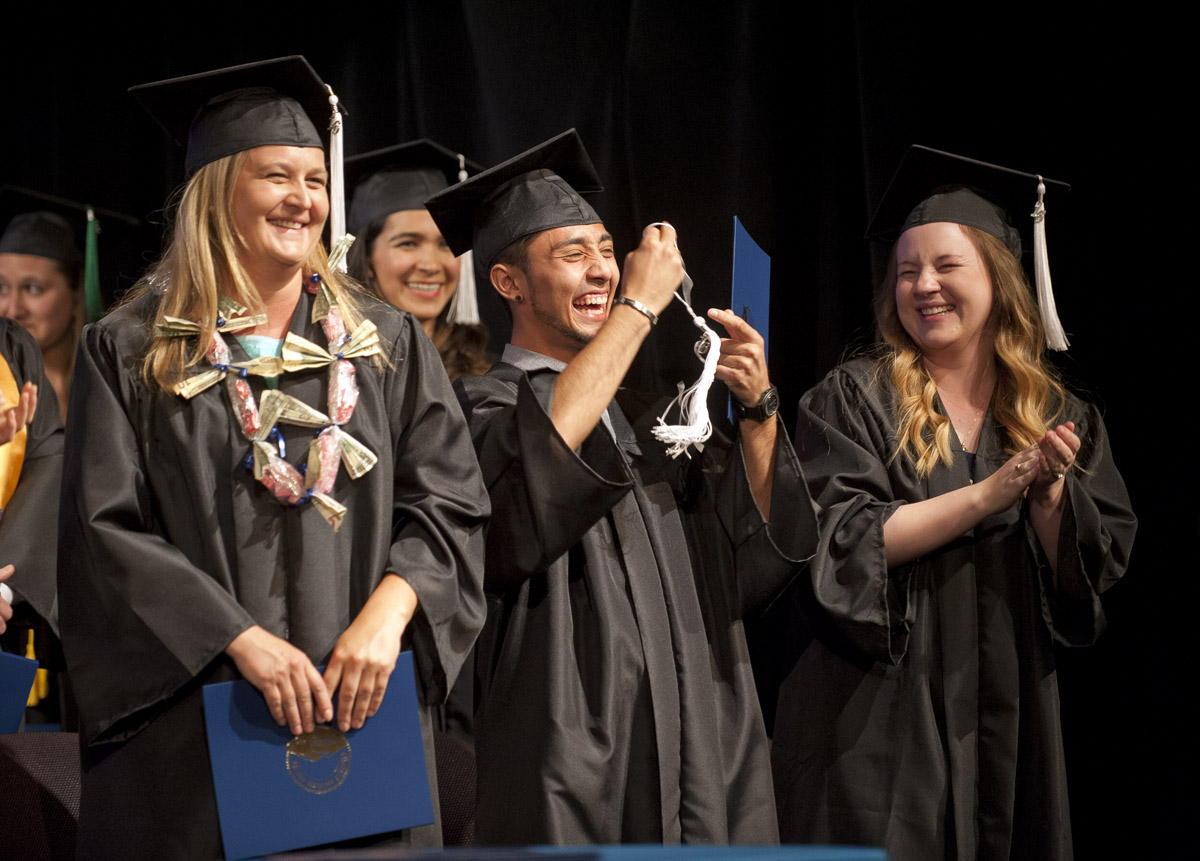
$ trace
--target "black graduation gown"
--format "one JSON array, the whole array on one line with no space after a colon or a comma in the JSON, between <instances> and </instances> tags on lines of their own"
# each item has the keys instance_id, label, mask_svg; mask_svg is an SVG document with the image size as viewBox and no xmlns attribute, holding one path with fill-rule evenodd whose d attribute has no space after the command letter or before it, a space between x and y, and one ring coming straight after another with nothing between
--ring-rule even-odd
<instances>
[{"instance_id":1,"label":"black graduation gown","mask_svg":"<svg viewBox=\"0 0 1200 861\"><path fill-rule=\"evenodd\" d=\"M771 525L764 522L752 498L739 446L714 437L699 456L671 461L649 432L664 404L623 390L609 411L620 446L600 423L576 453L567 448L547 415L558 373L548 369L526 373L500 362L486 376L461 378L457 384L494 506L487 536L488 623L476 649L480 699L476 714L478 777L477 833L481 843L613 843L617 842L770 843L778 841L766 743L741 617L776 594L813 550L816 519L794 453L782 432L776 455Z\"/></svg>"},{"instance_id":2,"label":"black graduation gown","mask_svg":"<svg viewBox=\"0 0 1200 861\"><path fill-rule=\"evenodd\" d=\"M1072 854L1053 642L1086 646L1100 634L1104 621L1099 595L1124 573L1136 525L1125 488L1112 459L1103 423L1096 408L1069 395L1061 420L1075 420L1082 447L1066 480L1067 507L1061 525L1056 582L1022 504L987 518L966 534L915 562L887 570L882 525L901 503L925 500L969 484L968 467L962 455L922 480L904 455L893 459L897 418L896 395L885 372L877 379L871 361L858 359L837 369L802 399L796 444L813 497L821 508L821 540L800 600L816 634L781 688L771 754L784 841L883 844L893 859L1060 859ZM981 431L974 477L981 481L1009 460L990 410Z\"/></svg>"},{"instance_id":3,"label":"black graduation gown","mask_svg":"<svg viewBox=\"0 0 1200 861\"><path fill-rule=\"evenodd\" d=\"M60 600L66 657L77 697L85 746L80 828L84 857L207 857L221 852L203 725L200 686L237 676L223 648L254 623L302 648L315 664L326 662L337 640L387 571L397 572L413 586L421 604L403 639L414 654L427 764L437 808L429 709L441 700L483 622L482 527L488 505L465 425L434 347L406 314L373 299L362 300L379 329L387 366L380 369L368 358L354 360L360 397L346 430L379 456L373 470L353 481L342 468L332 495L349 509L336 535L314 508L279 505L242 463L250 447L232 413L223 382L188 401L143 383L140 372L157 301L151 294L86 328L72 388L60 534ZM324 410L328 371L323 369L283 375L279 389ZM311 297L303 292L289 328L316 344L326 343L318 324L310 322ZM303 462L312 430L283 425L290 461ZM411 831L414 843L440 844L440 825ZM234 337L226 337L235 361L246 357ZM251 377L257 398L263 383Z\"/></svg>"},{"instance_id":4,"label":"black graduation gown","mask_svg":"<svg viewBox=\"0 0 1200 861\"><path fill-rule=\"evenodd\" d=\"M57 633L56 562L53 546L56 537L63 450L63 430L57 398L45 375L42 354L32 336L15 320L0 317L0 348L19 389L29 380L39 387L38 406L33 420L26 428L26 448L17 486L0 517L0 566L14 564L15 572L8 582L18 600L24 599Z\"/></svg>"}]
</instances>

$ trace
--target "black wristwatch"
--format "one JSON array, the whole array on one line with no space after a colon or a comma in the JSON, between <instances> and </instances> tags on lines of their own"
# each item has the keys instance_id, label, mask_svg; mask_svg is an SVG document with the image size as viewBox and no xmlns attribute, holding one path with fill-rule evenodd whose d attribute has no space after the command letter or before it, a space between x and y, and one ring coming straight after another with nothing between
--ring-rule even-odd
<instances>
[{"instance_id":1,"label":"black wristwatch","mask_svg":"<svg viewBox=\"0 0 1200 861\"><path fill-rule=\"evenodd\" d=\"M739 420L749 419L755 421L763 421L777 413L779 406L779 396L777 388L772 384L760 397L756 405L752 407L745 407L737 398L733 398L734 413Z\"/></svg>"}]
</instances>

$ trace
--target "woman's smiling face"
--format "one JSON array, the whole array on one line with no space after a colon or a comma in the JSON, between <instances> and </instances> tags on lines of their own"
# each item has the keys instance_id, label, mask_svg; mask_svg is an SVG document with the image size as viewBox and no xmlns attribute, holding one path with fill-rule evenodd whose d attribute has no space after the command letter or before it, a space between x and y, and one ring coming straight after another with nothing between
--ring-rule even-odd
<instances>
[{"instance_id":1,"label":"woman's smiling face","mask_svg":"<svg viewBox=\"0 0 1200 861\"><path fill-rule=\"evenodd\" d=\"M993 289L985 264L977 248L958 223L936 222L916 226L905 231L896 244L896 272L895 299L898 316L902 326L919 349L927 356L970 350L993 350L988 324L992 313Z\"/></svg>"},{"instance_id":2,"label":"woman's smiling face","mask_svg":"<svg viewBox=\"0 0 1200 861\"><path fill-rule=\"evenodd\" d=\"M370 250L370 275L376 289L386 301L412 314L428 331L455 292L460 272L460 260L453 255L428 211L422 209L393 212L389 216Z\"/></svg>"},{"instance_id":3,"label":"woman's smiling face","mask_svg":"<svg viewBox=\"0 0 1200 861\"><path fill-rule=\"evenodd\" d=\"M308 257L320 239L329 208L326 186L327 176L323 151L317 147L262 146L247 151L233 194L233 221L242 242L239 259L251 273L263 267L281 266L289 268L299 267Z\"/></svg>"}]
</instances>

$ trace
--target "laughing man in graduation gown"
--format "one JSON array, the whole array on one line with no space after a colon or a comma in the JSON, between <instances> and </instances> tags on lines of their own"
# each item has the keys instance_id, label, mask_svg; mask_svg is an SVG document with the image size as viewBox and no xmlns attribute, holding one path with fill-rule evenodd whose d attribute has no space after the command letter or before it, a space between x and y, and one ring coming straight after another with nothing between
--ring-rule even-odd
<instances>
[{"instance_id":1,"label":"laughing man in graduation gown","mask_svg":"<svg viewBox=\"0 0 1200 861\"><path fill-rule=\"evenodd\" d=\"M222 854L202 713L202 684L244 677L262 692L275 720L297 734L329 719L336 701L338 729L358 728L377 711L401 645L413 649L427 766L436 810L430 711L446 691L483 620L481 528L488 507L466 427L435 348L409 315L360 292L330 265L319 239L330 207L321 129L330 128L327 90L302 58L287 58L137 88L137 95L169 132L188 141L189 180L180 202L171 246L136 297L85 332L72 391L60 534L61 615L68 666L76 686L84 742L79 844L84 857L216 857ZM441 844L436 823L399 836L419 844ZM265 440L251 433L259 425L276 427ZM271 402L288 406L275 424Z\"/></svg>"},{"instance_id":2,"label":"laughing man in graduation gown","mask_svg":"<svg viewBox=\"0 0 1200 861\"><path fill-rule=\"evenodd\" d=\"M752 412L741 424L737 442L712 438L701 455L671 460L649 431L665 402L617 387L684 274L671 226L650 226L626 261L623 296L614 300L619 277L611 237L582 194L599 190L599 180L573 130L430 199L427 205L456 254L472 247L484 278L506 299L513 318L513 339L488 375L456 382L493 502L484 575L490 610L477 655L478 837L486 843L775 842L777 837L766 741L740 619L779 590L814 546L815 520L794 453L769 408L754 412L770 387L759 335L730 312L709 311L729 329L718 375Z\"/></svg>"}]
</instances>

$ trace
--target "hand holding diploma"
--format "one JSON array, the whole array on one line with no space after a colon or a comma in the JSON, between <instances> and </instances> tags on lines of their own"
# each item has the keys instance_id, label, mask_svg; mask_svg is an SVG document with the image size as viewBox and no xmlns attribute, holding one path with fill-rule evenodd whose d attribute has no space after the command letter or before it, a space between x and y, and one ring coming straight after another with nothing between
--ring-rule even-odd
<instances>
[{"instance_id":1,"label":"hand holding diploma","mask_svg":"<svg viewBox=\"0 0 1200 861\"><path fill-rule=\"evenodd\" d=\"M262 693L272 716L280 726L288 726L295 735L312 731L317 721L326 722L332 719L332 703L325 682L305 653L256 625L239 634L224 651L234 660L240 673ZM314 698L317 707L314 715Z\"/></svg>"},{"instance_id":2,"label":"hand holding diploma","mask_svg":"<svg viewBox=\"0 0 1200 861\"><path fill-rule=\"evenodd\" d=\"M366 719L377 713L401 647L401 638L418 605L418 597L407 581L391 572L385 576L355 619L338 640L324 674L324 687L331 691L338 690L338 727L342 732L362 727Z\"/></svg>"},{"instance_id":3,"label":"hand holding diploma","mask_svg":"<svg viewBox=\"0 0 1200 861\"><path fill-rule=\"evenodd\" d=\"M721 358L716 371L716 378L726 383L732 395L746 407L754 407L763 393L770 387L763 338L753 327L730 309L709 308L708 316L725 327L731 337L721 339Z\"/></svg>"},{"instance_id":4,"label":"hand holding diploma","mask_svg":"<svg viewBox=\"0 0 1200 861\"><path fill-rule=\"evenodd\" d=\"M726 383L732 396L746 407L754 407L771 386L767 365L764 339L754 328L731 309L710 308L707 316L723 325L730 337L721 339L720 359L715 372L716 378ZM750 487L764 521L770 521L777 430L779 421L773 416L765 421L746 420L739 423L739 430Z\"/></svg>"}]
</instances>

